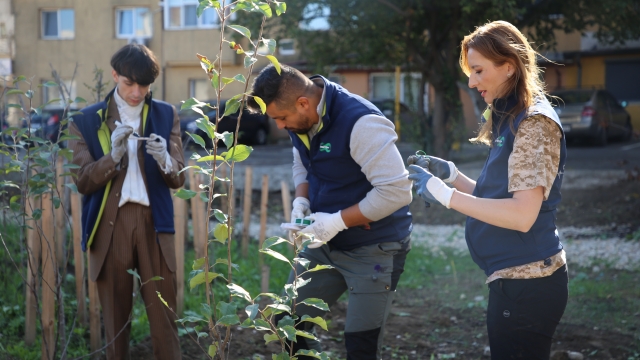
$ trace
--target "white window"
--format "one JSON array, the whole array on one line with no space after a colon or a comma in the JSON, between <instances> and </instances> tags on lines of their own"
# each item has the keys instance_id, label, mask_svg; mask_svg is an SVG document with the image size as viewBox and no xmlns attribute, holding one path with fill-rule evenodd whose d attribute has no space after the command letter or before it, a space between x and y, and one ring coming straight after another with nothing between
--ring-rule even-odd
<instances>
[{"instance_id":1,"label":"white window","mask_svg":"<svg viewBox=\"0 0 640 360\"><path fill-rule=\"evenodd\" d=\"M207 79L190 79L189 82L189 98L195 98L201 101L205 101L208 100L210 83Z\"/></svg>"},{"instance_id":2,"label":"white window","mask_svg":"<svg viewBox=\"0 0 640 360\"><path fill-rule=\"evenodd\" d=\"M60 92L60 88L57 86L52 87L42 87L43 101L44 104L48 103L50 100L59 99L59 101L53 102L45 106L47 108L62 108L66 106L63 100L63 97ZM63 80L64 92L67 100L69 99L74 100L77 96L76 87L75 81L67 80ZM78 104L74 103L70 107L75 108ZM43 79L42 83L46 83L48 81Z\"/></svg>"},{"instance_id":3,"label":"white window","mask_svg":"<svg viewBox=\"0 0 640 360\"><path fill-rule=\"evenodd\" d=\"M278 46L279 54L284 56L289 55L295 55L294 40L292 39L281 39L278 44Z\"/></svg>"},{"instance_id":4,"label":"white window","mask_svg":"<svg viewBox=\"0 0 640 360\"><path fill-rule=\"evenodd\" d=\"M135 38L150 38L152 35L152 15L148 8L118 8L116 11L116 34L117 38L124 38L128 39Z\"/></svg>"},{"instance_id":5,"label":"white window","mask_svg":"<svg viewBox=\"0 0 640 360\"><path fill-rule=\"evenodd\" d=\"M198 0L166 0L164 3L165 25L165 29L178 29L201 28L213 28L219 26L219 19L216 10L212 8L209 8L203 11L202 15L198 18L197 14Z\"/></svg>"},{"instance_id":6,"label":"white window","mask_svg":"<svg viewBox=\"0 0 640 360\"><path fill-rule=\"evenodd\" d=\"M73 39L75 36L74 9L58 9L56 10L41 10L42 20L41 27L42 29L42 39Z\"/></svg>"},{"instance_id":7,"label":"white window","mask_svg":"<svg viewBox=\"0 0 640 360\"><path fill-rule=\"evenodd\" d=\"M374 73L370 75L370 99L377 100L390 99L394 99L396 87L395 82L395 73ZM409 106L412 110L416 111L418 107L418 100L420 85L420 81L421 75L418 73L402 73L400 76L401 80L400 87L400 101Z\"/></svg>"}]
</instances>

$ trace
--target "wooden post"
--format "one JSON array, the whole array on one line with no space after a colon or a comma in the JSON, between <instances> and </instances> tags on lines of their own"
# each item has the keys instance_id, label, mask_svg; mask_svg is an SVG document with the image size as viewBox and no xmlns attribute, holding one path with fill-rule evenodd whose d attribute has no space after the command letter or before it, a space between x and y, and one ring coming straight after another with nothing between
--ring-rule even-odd
<instances>
[{"instance_id":1,"label":"wooden post","mask_svg":"<svg viewBox=\"0 0 640 360\"><path fill-rule=\"evenodd\" d=\"M75 266L76 295L77 303L77 314L78 322L85 328L87 324L86 295L87 297L86 281L84 277L85 272L84 255L82 251L81 244L82 235L81 228L81 203L80 194L72 192L70 196L72 225L73 233L73 250Z\"/></svg>"},{"instance_id":2,"label":"wooden post","mask_svg":"<svg viewBox=\"0 0 640 360\"><path fill-rule=\"evenodd\" d=\"M260 222L259 245L259 249L262 249L262 246L266 238L267 208L269 189L269 176L266 174L264 174L262 180L261 206L260 207ZM264 260L261 252L259 256L260 263L262 270L262 274L261 291L264 293L268 292L269 270L269 266L264 264Z\"/></svg>"},{"instance_id":3,"label":"wooden post","mask_svg":"<svg viewBox=\"0 0 640 360\"><path fill-rule=\"evenodd\" d=\"M100 317L100 303L96 283L90 279L88 281L89 303L89 318L90 345L91 353L101 348L102 339ZM90 269L90 258L87 256L87 264ZM97 360L101 354L97 354L92 357Z\"/></svg>"},{"instance_id":4,"label":"wooden post","mask_svg":"<svg viewBox=\"0 0 640 360\"><path fill-rule=\"evenodd\" d=\"M281 182L281 193L283 206L284 218L286 222L291 222L291 213L292 209L291 208L292 204L291 200L291 196L288 185L288 182L287 182L283 180Z\"/></svg>"},{"instance_id":5,"label":"wooden post","mask_svg":"<svg viewBox=\"0 0 640 360\"><path fill-rule=\"evenodd\" d=\"M219 196L220 205L220 209L223 213L227 213L228 215L228 198L223 196ZM228 189L226 182L221 180L219 186L219 190L222 194L226 189L227 196L229 196ZM225 166L221 166L220 169L220 173L218 177L221 179L225 179L227 176L227 170Z\"/></svg>"},{"instance_id":6,"label":"wooden post","mask_svg":"<svg viewBox=\"0 0 640 360\"><path fill-rule=\"evenodd\" d=\"M174 213L175 237L176 269L177 291L177 303L175 311L179 315L182 313L184 301L184 256L186 220L187 216L186 209L186 201L173 195Z\"/></svg>"},{"instance_id":7,"label":"wooden post","mask_svg":"<svg viewBox=\"0 0 640 360\"><path fill-rule=\"evenodd\" d=\"M33 291L38 292L39 284L38 270L40 266L41 246L38 228L40 221L28 221L27 224L31 229L27 228L26 232L27 242L28 261L27 268L27 280L29 285L26 289L25 320L25 345L33 345L36 337L37 319L37 311L38 305L37 298ZM25 211L28 218L32 218L32 209L36 209L41 208L41 198L36 199L32 197L27 203Z\"/></svg>"},{"instance_id":8,"label":"wooden post","mask_svg":"<svg viewBox=\"0 0 640 360\"><path fill-rule=\"evenodd\" d=\"M52 198L52 193L47 193L42 195L42 232L41 236L42 256L42 285L41 300L42 310L41 314L42 326L42 360L53 360L56 339L55 334L56 323L55 318L56 278L56 249L54 240L54 218Z\"/></svg>"},{"instance_id":9,"label":"wooden post","mask_svg":"<svg viewBox=\"0 0 640 360\"><path fill-rule=\"evenodd\" d=\"M200 258L204 256L203 242L202 238L206 235L201 232L203 222L201 201L198 195L191 199L191 211L194 247L196 259ZM200 176L196 174L192 167L188 171L190 190L197 192L200 191L199 187L200 181L199 182Z\"/></svg>"},{"instance_id":10,"label":"wooden post","mask_svg":"<svg viewBox=\"0 0 640 360\"><path fill-rule=\"evenodd\" d=\"M59 176L64 173L63 164L64 164L63 157L59 157L56 163L56 182L57 192L60 199L60 204L58 208L54 210L55 224L55 238L57 262L58 266L63 267L66 263L65 259L66 257L65 249L66 237L66 217L64 204L65 194L65 177Z\"/></svg>"},{"instance_id":11,"label":"wooden post","mask_svg":"<svg viewBox=\"0 0 640 360\"><path fill-rule=\"evenodd\" d=\"M241 247L242 249L242 255L245 259L248 257L249 237L249 232L251 217L252 184L252 169L249 165L245 169L245 186L244 193L243 216L243 230Z\"/></svg>"}]
</instances>

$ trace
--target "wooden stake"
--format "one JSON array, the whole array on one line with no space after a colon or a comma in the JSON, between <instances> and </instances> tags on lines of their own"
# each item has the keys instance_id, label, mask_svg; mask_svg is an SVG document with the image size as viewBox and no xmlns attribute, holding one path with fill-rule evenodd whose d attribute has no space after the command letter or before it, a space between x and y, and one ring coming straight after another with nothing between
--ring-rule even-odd
<instances>
[{"instance_id":1,"label":"wooden stake","mask_svg":"<svg viewBox=\"0 0 640 360\"><path fill-rule=\"evenodd\" d=\"M228 213L228 198L223 196L219 196L220 202L220 210L224 213ZM220 181L219 190L222 194L226 189L227 196L229 195L228 192L228 187L225 181ZM218 177L221 179L225 179L227 176L227 170L225 166L221 166L220 169L220 173Z\"/></svg>"},{"instance_id":2,"label":"wooden stake","mask_svg":"<svg viewBox=\"0 0 640 360\"><path fill-rule=\"evenodd\" d=\"M27 280L29 285L26 289L25 320L25 345L33 345L36 337L37 319L37 311L38 305L37 298L33 291L38 292L39 286L39 282L38 271L40 267L41 247L39 236L38 227L42 223L39 221L28 221L28 225L32 228L26 230L28 259L27 270ZM32 197L27 205L25 210L28 218L32 218L32 210L41 208L41 198L36 199Z\"/></svg>"},{"instance_id":3,"label":"wooden stake","mask_svg":"<svg viewBox=\"0 0 640 360\"><path fill-rule=\"evenodd\" d=\"M201 201L198 195L190 200L191 202L191 211L193 235L194 247L197 260L199 258L204 257L204 250L202 244L203 243L202 239L204 235L201 230L203 221ZM200 176L196 174L192 167L188 171L190 190L197 192L200 191L199 186L200 182L199 181Z\"/></svg>"},{"instance_id":4,"label":"wooden stake","mask_svg":"<svg viewBox=\"0 0 640 360\"><path fill-rule=\"evenodd\" d=\"M86 297L87 296L86 281L84 277L85 272L84 255L82 251L81 244L82 235L81 228L81 207L80 194L72 192L70 196L73 237L73 250L75 266L76 294L77 304L77 315L78 321L83 327L87 327L87 320Z\"/></svg>"},{"instance_id":5,"label":"wooden stake","mask_svg":"<svg viewBox=\"0 0 640 360\"><path fill-rule=\"evenodd\" d=\"M101 348L102 338L100 316L100 303L96 283L88 279L89 305L89 311L90 325L89 329L90 333L90 343L91 353ZM87 257L87 264L90 269L90 257ZM97 354L92 357L97 360L101 355Z\"/></svg>"},{"instance_id":6,"label":"wooden stake","mask_svg":"<svg viewBox=\"0 0 640 360\"><path fill-rule=\"evenodd\" d=\"M267 209L268 198L269 190L269 176L266 174L264 174L262 180L261 206L260 209L260 222L259 245L259 249L262 249L262 246L266 237ZM269 266L264 264L263 254L260 252L259 259L262 270L262 281L261 283L262 287L261 291L264 293L268 292L269 270Z\"/></svg>"},{"instance_id":7,"label":"wooden stake","mask_svg":"<svg viewBox=\"0 0 640 360\"><path fill-rule=\"evenodd\" d=\"M249 237L249 232L251 217L252 183L252 169L249 165L245 169L245 186L244 193L243 216L243 230L241 247L242 249L242 255L245 259L248 257Z\"/></svg>"},{"instance_id":8,"label":"wooden stake","mask_svg":"<svg viewBox=\"0 0 640 360\"><path fill-rule=\"evenodd\" d=\"M54 239L56 246L57 265L62 267L67 262L65 261L66 255L65 251L66 235L66 220L65 207L63 206L65 197L65 187L64 185L66 178L59 176L64 173L63 166L64 162L62 157L59 157L56 163L56 179L57 195L60 199L60 204L58 208L54 210L55 224L55 235Z\"/></svg>"},{"instance_id":9,"label":"wooden stake","mask_svg":"<svg viewBox=\"0 0 640 360\"><path fill-rule=\"evenodd\" d=\"M186 221L187 216L186 209L186 201L173 195L174 213L175 238L176 268L177 290L177 299L176 312L179 316L182 313L184 301L184 256Z\"/></svg>"},{"instance_id":10,"label":"wooden stake","mask_svg":"<svg viewBox=\"0 0 640 360\"><path fill-rule=\"evenodd\" d=\"M292 219L291 218L291 208L292 204L291 200L291 196L288 185L288 182L287 182L283 180L281 182L281 192L283 207L284 217L285 221L290 223Z\"/></svg>"},{"instance_id":11,"label":"wooden stake","mask_svg":"<svg viewBox=\"0 0 640 360\"><path fill-rule=\"evenodd\" d=\"M54 360L55 340L55 330L56 326L55 315L56 281L56 251L55 242L52 241L54 237L54 219L52 198L50 193L42 194L42 232L41 236L42 256L42 302L41 300L42 310L41 316L42 324L42 360Z\"/></svg>"}]
</instances>

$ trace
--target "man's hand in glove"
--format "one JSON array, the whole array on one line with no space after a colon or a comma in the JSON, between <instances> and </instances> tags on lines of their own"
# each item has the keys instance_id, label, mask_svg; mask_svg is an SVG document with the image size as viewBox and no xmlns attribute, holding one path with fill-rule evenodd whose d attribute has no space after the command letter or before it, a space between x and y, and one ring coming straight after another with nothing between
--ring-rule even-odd
<instances>
[{"instance_id":1,"label":"man's hand in glove","mask_svg":"<svg viewBox=\"0 0 640 360\"><path fill-rule=\"evenodd\" d=\"M453 162L444 160L437 157L426 155L411 155L407 160L407 164L410 165L415 164L426 169L435 176L447 183L453 183L456 179L458 174L458 170Z\"/></svg>"},{"instance_id":2,"label":"man's hand in glove","mask_svg":"<svg viewBox=\"0 0 640 360\"><path fill-rule=\"evenodd\" d=\"M167 154L167 145L166 140L162 137L153 133L151 133L147 142L146 140L146 149L147 153L151 155L159 163L160 167L164 168L166 164Z\"/></svg>"},{"instance_id":3,"label":"man's hand in glove","mask_svg":"<svg viewBox=\"0 0 640 360\"><path fill-rule=\"evenodd\" d=\"M308 244L308 248L316 248L320 247L332 239L341 231L347 229L347 228L342 218L340 210L337 212L332 214L319 212L310 214L307 218L314 220L314 223L298 232L298 236L313 235L312 242Z\"/></svg>"},{"instance_id":4,"label":"man's hand in glove","mask_svg":"<svg viewBox=\"0 0 640 360\"><path fill-rule=\"evenodd\" d=\"M291 223L295 222L295 218L305 218L310 212L310 202L308 198L302 197L296 197L293 202L292 205L291 219ZM295 231L289 230L289 239L292 243L296 243L296 239L300 235Z\"/></svg>"},{"instance_id":5,"label":"man's hand in glove","mask_svg":"<svg viewBox=\"0 0 640 360\"><path fill-rule=\"evenodd\" d=\"M417 193L424 200L431 203L438 203L448 208L450 208L449 204L452 196L455 190L449 187L440 179L436 177L424 168L417 165L410 165L408 168L410 172L408 179L414 181L414 187Z\"/></svg>"},{"instance_id":6,"label":"man's hand in glove","mask_svg":"<svg viewBox=\"0 0 640 360\"><path fill-rule=\"evenodd\" d=\"M134 131L132 127L118 122L116 127L111 135L111 152L110 154L115 163L119 163L127 150L127 141L129 137Z\"/></svg>"}]
</instances>

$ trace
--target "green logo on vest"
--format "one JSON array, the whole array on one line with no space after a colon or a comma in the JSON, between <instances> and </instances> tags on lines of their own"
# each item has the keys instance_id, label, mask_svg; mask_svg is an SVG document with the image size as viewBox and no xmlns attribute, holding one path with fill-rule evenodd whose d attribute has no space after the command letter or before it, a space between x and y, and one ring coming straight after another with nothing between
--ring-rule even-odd
<instances>
[{"instance_id":1,"label":"green logo on vest","mask_svg":"<svg viewBox=\"0 0 640 360\"><path fill-rule=\"evenodd\" d=\"M504 136L500 136L494 141L495 143L498 147L502 147L504 144Z\"/></svg>"},{"instance_id":2,"label":"green logo on vest","mask_svg":"<svg viewBox=\"0 0 640 360\"><path fill-rule=\"evenodd\" d=\"M319 150L322 151L329 153L331 150L331 144L329 143L321 143L320 146Z\"/></svg>"}]
</instances>

